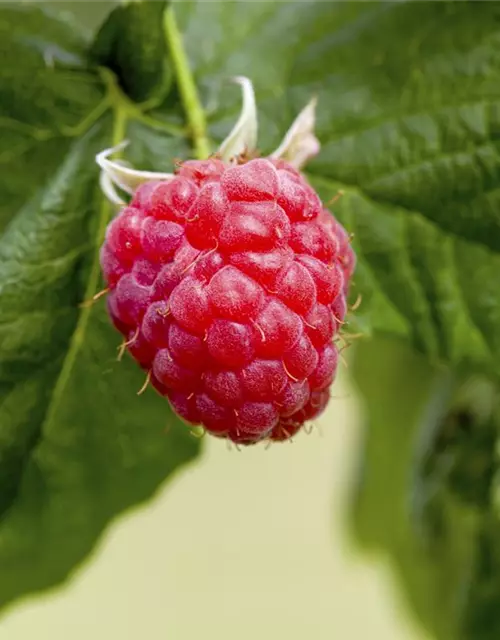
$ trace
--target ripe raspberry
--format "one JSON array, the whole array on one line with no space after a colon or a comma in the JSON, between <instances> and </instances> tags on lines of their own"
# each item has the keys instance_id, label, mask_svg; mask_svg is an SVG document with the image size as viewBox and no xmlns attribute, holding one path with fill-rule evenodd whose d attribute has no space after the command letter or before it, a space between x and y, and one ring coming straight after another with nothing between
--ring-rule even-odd
<instances>
[{"instance_id":1,"label":"ripe raspberry","mask_svg":"<svg viewBox=\"0 0 500 640\"><path fill-rule=\"evenodd\" d=\"M123 335L128 351L150 375L154 387L186 422L202 425L209 433L246 445L265 439L286 440L325 409L337 368L338 350L333 338L345 318L347 287L354 268L354 257L346 231L322 205L316 193L297 170L282 160L259 158L234 166L217 159L183 162L173 179L145 183L136 190L131 201L109 225L101 254L102 269L109 288L108 307L112 322Z\"/></svg>"}]
</instances>

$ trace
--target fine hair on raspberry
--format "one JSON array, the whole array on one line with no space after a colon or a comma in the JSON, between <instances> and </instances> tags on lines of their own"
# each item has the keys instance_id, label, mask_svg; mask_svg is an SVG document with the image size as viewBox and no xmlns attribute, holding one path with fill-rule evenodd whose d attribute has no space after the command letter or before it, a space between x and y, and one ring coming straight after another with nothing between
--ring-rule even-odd
<instances>
[{"instance_id":1,"label":"fine hair on raspberry","mask_svg":"<svg viewBox=\"0 0 500 640\"><path fill-rule=\"evenodd\" d=\"M298 170L283 160L257 158L235 164L214 157L207 160L191 160L181 163L172 179L150 181L139 186L108 227L101 253L101 265L109 291L107 302L109 314L134 360L147 372L156 391L168 399L173 410L187 423L203 426L208 433L241 444L252 444L264 440L288 440L307 422L317 417L326 408L338 365L340 351L334 339L345 319L347 291L355 260L346 231L321 202L320 198Z\"/></svg>"}]
</instances>

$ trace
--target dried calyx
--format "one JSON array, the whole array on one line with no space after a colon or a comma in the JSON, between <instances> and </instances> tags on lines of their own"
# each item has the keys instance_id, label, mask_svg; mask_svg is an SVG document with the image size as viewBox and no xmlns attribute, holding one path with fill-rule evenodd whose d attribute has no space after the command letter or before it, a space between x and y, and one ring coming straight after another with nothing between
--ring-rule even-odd
<instances>
[{"instance_id":1,"label":"dried calyx","mask_svg":"<svg viewBox=\"0 0 500 640\"><path fill-rule=\"evenodd\" d=\"M256 155L258 124L254 89L250 79L239 76L232 79L241 86L243 96L241 113L233 129L220 146L216 156L228 164L238 164L244 159L250 159ZM108 199L114 204L121 206L125 204L116 188L132 195L141 184L162 180L167 181L174 178L175 174L138 170L121 160L114 160L110 157L121 151L128 145L128 141L124 141L117 146L103 150L96 156L96 160L101 169L101 188ZM304 109L300 112L277 149L268 156L274 159L283 159L298 170L311 158L319 153L320 145L314 133L316 100L314 96Z\"/></svg>"}]
</instances>

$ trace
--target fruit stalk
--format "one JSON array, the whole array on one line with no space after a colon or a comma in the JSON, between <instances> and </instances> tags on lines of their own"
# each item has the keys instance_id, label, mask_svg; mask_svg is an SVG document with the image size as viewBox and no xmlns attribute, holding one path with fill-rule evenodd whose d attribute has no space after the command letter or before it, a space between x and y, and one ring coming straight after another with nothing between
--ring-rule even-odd
<instances>
[{"instance_id":1,"label":"fruit stalk","mask_svg":"<svg viewBox=\"0 0 500 640\"><path fill-rule=\"evenodd\" d=\"M178 28L173 7L169 6L165 13L165 33L183 106L185 111L196 157L201 160L206 158L211 154L210 145L206 131L207 130L205 114L200 101L197 90L182 43L182 37Z\"/></svg>"}]
</instances>

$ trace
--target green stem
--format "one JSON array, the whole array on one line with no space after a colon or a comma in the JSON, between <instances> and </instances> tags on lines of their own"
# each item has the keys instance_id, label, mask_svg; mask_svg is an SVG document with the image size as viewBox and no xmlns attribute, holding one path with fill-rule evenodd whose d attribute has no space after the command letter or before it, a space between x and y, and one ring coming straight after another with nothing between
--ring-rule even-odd
<instances>
[{"instance_id":1,"label":"green stem","mask_svg":"<svg viewBox=\"0 0 500 640\"><path fill-rule=\"evenodd\" d=\"M210 146L206 131L207 129L205 115L189 65L182 41L182 37L177 25L173 7L169 6L165 14L165 31L181 98L188 122L195 153L198 159L207 158L211 153Z\"/></svg>"},{"instance_id":2,"label":"green stem","mask_svg":"<svg viewBox=\"0 0 500 640\"><path fill-rule=\"evenodd\" d=\"M62 134L67 137L80 137L109 109L110 105L109 96L106 96L78 125L62 127L61 130Z\"/></svg>"},{"instance_id":3,"label":"green stem","mask_svg":"<svg viewBox=\"0 0 500 640\"><path fill-rule=\"evenodd\" d=\"M173 137L180 137L185 138L187 134L186 128L170 122L159 120L146 114L140 113L134 114L134 119L154 129L163 131Z\"/></svg>"}]
</instances>

